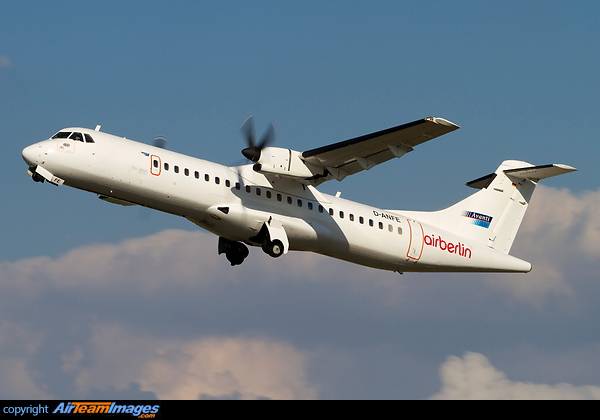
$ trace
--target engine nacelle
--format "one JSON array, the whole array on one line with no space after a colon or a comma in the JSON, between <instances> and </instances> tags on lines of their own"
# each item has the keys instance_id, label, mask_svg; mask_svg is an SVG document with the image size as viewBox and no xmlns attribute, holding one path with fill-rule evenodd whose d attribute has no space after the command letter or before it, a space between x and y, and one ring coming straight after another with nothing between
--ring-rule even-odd
<instances>
[{"instance_id":1,"label":"engine nacelle","mask_svg":"<svg viewBox=\"0 0 600 420\"><path fill-rule=\"evenodd\" d=\"M267 147L261 150L260 160L253 166L254 171L265 174L270 174L285 177L308 179L317 176L322 175L323 169L304 161L301 157L301 153L290 149L271 147Z\"/></svg>"}]
</instances>

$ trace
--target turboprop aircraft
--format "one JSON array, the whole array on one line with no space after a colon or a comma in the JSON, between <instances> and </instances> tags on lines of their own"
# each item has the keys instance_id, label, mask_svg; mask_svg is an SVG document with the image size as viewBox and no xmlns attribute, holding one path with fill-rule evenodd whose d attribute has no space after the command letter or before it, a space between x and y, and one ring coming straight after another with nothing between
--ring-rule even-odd
<instances>
[{"instance_id":1,"label":"turboprop aircraft","mask_svg":"<svg viewBox=\"0 0 600 420\"><path fill-rule=\"evenodd\" d=\"M560 164L537 166L521 161L507 160L493 173L468 183L477 192L445 210L429 212L386 210L322 193L316 186L331 180L341 181L347 177L408 153L425 142L458 129L457 125L443 118L429 117L388 129L304 152L269 146L274 136L273 124L259 141L255 137L251 117L241 126L249 145L241 153L253 163L230 167L166 150L163 141L154 146L101 132L99 125L94 129L76 127L62 129L50 138L25 148L22 153L33 181L68 186L97 194L104 201L125 206L138 205L181 216L219 237L217 250L233 265L240 265L249 254L248 246L260 247L271 257L277 258L291 251L310 251L373 268L399 272L529 272L531 264L508 254L539 180L577 170L569 166Z\"/></svg>"}]
</instances>

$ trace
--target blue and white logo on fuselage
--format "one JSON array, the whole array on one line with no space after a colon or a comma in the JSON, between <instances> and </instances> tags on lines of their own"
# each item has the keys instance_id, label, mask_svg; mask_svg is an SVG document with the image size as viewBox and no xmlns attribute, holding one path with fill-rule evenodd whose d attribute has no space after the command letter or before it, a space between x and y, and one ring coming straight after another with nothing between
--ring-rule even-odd
<instances>
[{"instance_id":1,"label":"blue and white logo on fuselage","mask_svg":"<svg viewBox=\"0 0 600 420\"><path fill-rule=\"evenodd\" d=\"M472 223L477 226L479 226L488 229L494 217L486 215L470 211L465 211L462 216L472 219Z\"/></svg>"}]
</instances>

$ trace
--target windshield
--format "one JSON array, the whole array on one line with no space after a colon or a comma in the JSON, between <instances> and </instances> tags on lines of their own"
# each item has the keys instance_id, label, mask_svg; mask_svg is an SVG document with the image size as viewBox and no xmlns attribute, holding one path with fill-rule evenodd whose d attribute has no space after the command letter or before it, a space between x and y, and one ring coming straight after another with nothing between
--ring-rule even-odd
<instances>
[{"instance_id":1,"label":"windshield","mask_svg":"<svg viewBox=\"0 0 600 420\"><path fill-rule=\"evenodd\" d=\"M54 139L64 139L69 137L70 134L71 136L71 132L62 132L62 131L57 133L51 138Z\"/></svg>"},{"instance_id":2,"label":"windshield","mask_svg":"<svg viewBox=\"0 0 600 420\"><path fill-rule=\"evenodd\" d=\"M88 134L83 134L79 132L60 131L53 136L52 139L70 139L74 141L84 142L89 143L94 143L94 141L92 137Z\"/></svg>"}]
</instances>

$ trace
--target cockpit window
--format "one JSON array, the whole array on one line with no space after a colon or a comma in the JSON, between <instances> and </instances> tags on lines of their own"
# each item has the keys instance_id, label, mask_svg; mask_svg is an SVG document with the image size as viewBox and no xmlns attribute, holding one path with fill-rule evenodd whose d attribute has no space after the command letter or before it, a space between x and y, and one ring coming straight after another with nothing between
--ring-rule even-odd
<instances>
[{"instance_id":1,"label":"cockpit window","mask_svg":"<svg viewBox=\"0 0 600 420\"><path fill-rule=\"evenodd\" d=\"M69 139L75 141L83 142L88 143L96 143L93 139L90 134L77 132L60 131L53 136L52 139Z\"/></svg>"},{"instance_id":2,"label":"cockpit window","mask_svg":"<svg viewBox=\"0 0 600 420\"><path fill-rule=\"evenodd\" d=\"M84 141L83 138L82 134L78 132L73 132L69 138L74 141L78 141L82 142Z\"/></svg>"},{"instance_id":3,"label":"cockpit window","mask_svg":"<svg viewBox=\"0 0 600 420\"><path fill-rule=\"evenodd\" d=\"M71 134L71 132L66 132L62 131L57 133L51 138L56 139L64 139L68 138Z\"/></svg>"}]
</instances>

